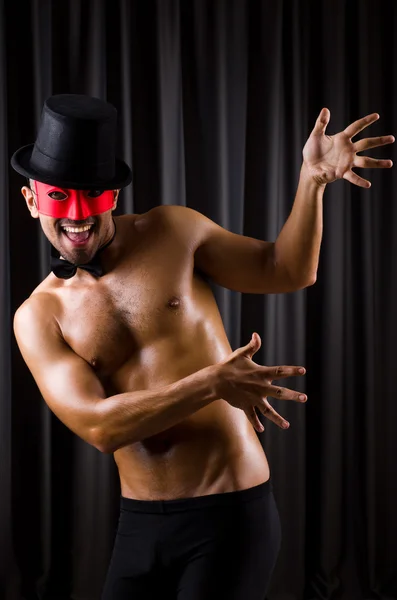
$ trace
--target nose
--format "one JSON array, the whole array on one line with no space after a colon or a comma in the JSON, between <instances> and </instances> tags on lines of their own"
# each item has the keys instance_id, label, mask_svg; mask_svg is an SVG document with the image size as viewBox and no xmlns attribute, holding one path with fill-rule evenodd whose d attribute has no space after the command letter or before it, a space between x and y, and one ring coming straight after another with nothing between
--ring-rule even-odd
<instances>
[{"instance_id":1,"label":"nose","mask_svg":"<svg viewBox=\"0 0 397 600\"><path fill-rule=\"evenodd\" d=\"M75 199L71 202L67 217L71 220L76 220L74 221L82 220L86 219L90 214L89 207L86 200L83 195L76 194Z\"/></svg>"}]
</instances>

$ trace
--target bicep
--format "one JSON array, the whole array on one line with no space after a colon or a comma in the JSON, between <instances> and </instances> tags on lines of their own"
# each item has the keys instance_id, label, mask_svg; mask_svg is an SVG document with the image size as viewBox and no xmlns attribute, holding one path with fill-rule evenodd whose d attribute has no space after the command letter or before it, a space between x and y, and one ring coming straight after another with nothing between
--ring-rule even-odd
<instances>
[{"instance_id":1,"label":"bicep","mask_svg":"<svg viewBox=\"0 0 397 600\"><path fill-rule=\"evenodd\" d=\"M275 243L264 241L234 233L222 227L204 215L190 208L179 206L162 206L154 209L172 224L172 234L178 237L182 237L186 248L194 253L194 265L202 272L208 276L216 283L226 288L243 293L257 293L261 294L280 293L295 291L297 286L292 282L290 275L284 266L277 262L275 252Z\"/></svg>"},{"instance_id":2,"label":"bicep","mask_svg":"<svg viewBox=\"0 0 397 600\"><path fill-rule=\"evenodd\" d=\"M67 345L62 336L55 318L41 309L36 310L28 306L23 306L16 312L14 320L14 329L18 345L22 355L45 401L53 413L70 429L77 435L89 443L94 444L95 432L97 428L98 402L105 397L103 387L88 363L80 357Z\"/></svg>"},{"instance_id":3,"label":"bicep","mask_svg":"<svg viewBox=\"0 0 397 600\"><path fill-rule=\"evenodd\" d=\"M195 264L218 284L229 289L243 293L264 294L286 293L296 291L296 285L291 279L290 274L286 268L276 260L275 243L256 239L251 237L237 234L227 230L200 214L198 223L202 231L202 237L195 253Z\"/></svg>"},{"instance_id":4,"label":"bicep","mask_svg":"<svg viewBox=\"0 0 397 600\"><path fill-rule=\"evenodd\" d=\"M211 221L205 228L203 239L195 254L195 262L199 268L209 275L216 283L229 289L245 293L265 293L266 283L270 284L273 277L273 244L237 234L226 230Z\"/></svg>"}]
</instances>

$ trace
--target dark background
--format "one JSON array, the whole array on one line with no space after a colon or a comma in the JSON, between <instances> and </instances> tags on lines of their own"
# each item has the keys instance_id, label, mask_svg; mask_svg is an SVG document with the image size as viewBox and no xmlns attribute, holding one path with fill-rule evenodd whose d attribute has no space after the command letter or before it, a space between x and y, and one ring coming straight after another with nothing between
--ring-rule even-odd
<instances>
[{"instance_id":1,"label":"dark background","mask_svg":"<svg viewBox=\"0 0 397 600\"><path fill-rule=\"evenodd\" d=\"M379 111L381 119L358 137L397 133L397 2L357 0L246 1L240 0L57 0L0 0L0 587L0 600L66 599L91 600L98 599L110 556L117 519L119 488L114 461L75 437L52 415L41 398L12 338L12 315L48 272L49 249L37 222L31 220L19 190L25 181L8 167L10 156L18 147L34 141L44 98L55 93L86 93L111 101L119 110L119 153L133 168L133 183L121 194L120 212L144 212L158 204L185 204L200 211L232 231L267 240L275 240L290 211L298 181L302 148L323 105L332 111L327 133L333 134L363 115ZM255 360L263 364L304 364L308 375L296 385L309 394L307 406L273 400L274 407L292 423L285 433L269 422L260 438L268 456L283 529L283 543L268 596L272 600L391 600L397 597L396 375L397 227L396 166L391 171L359 171L373 183L367 191L340 180L327 187L324 200L324 235L317 284L303 291L281 295L243 295L214 287L232 347L247 343L253 330L259 332L264 343ZM370 152L372 156L396 159L394 146Z\"/></svg>"}]
</instances>

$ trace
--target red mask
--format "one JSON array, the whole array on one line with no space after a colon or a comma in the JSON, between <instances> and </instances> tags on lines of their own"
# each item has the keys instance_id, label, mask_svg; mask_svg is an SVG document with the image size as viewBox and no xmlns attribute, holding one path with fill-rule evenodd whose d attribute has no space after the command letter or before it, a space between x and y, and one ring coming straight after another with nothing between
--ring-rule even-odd
<instances>
[{"instance_id":1,"label":"red mask","mask_svg":"<svg viewBox=\"0 0 397 600\"><path fill-rule=\"evenodd\" d=\"M37 198L37 208L40 213L55 218L67 218L71 220L83 220L90 216L98 215L111 209L114 203L114 194L112 190L101 191L99 190L78 190L62 188L56 186L34 181L34 185ZM53 199L50 195L54 195Z\"/></svg>"}]
</instances>

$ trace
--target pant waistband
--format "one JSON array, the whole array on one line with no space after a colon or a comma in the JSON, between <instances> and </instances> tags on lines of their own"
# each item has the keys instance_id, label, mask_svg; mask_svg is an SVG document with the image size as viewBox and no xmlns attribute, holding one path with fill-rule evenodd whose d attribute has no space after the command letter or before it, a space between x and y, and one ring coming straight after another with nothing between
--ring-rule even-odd
<instances>
[{"instance_id":1,"label":"pant waistband","mask_svg":"<svg viewBox=\"0 0 397 600\"><path fill-rule=\"evenodd\" d=\"M241 503L267 496L273 489L272 481L269 478L267 481L253 487L247 489L206 495L202 496L183 498L164 500L139 500L120 496L120 509L134 512L157 513L171 513L216 506L228 506Z\"/></svg>"}]
</instances>

